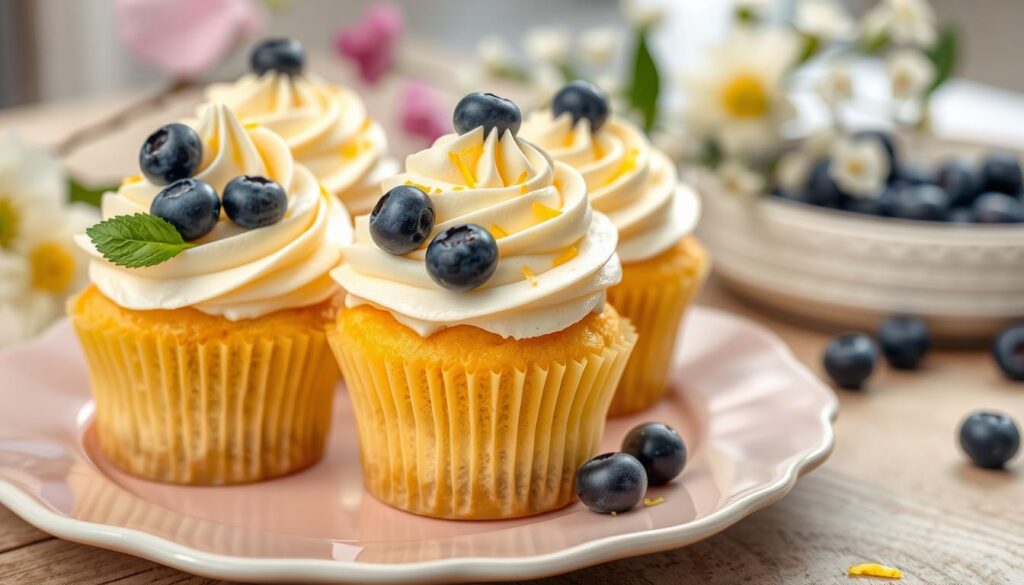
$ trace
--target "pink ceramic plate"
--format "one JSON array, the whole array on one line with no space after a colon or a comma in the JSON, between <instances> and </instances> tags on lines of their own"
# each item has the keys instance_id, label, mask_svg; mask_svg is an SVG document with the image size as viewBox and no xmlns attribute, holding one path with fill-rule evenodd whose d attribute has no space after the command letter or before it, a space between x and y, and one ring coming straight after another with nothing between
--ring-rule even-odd
<instances>
[{"instance_id":1,"label":"pink ceramic plate","mask_svg":"<svg viewBox=\"0 0 1024 585\"><path fill-rule=\"evenodd\" d=\"M348 400L337 400L334 429L326 460L306 471L283 479L248 486L219 488L176 487L139 480L116 471L99 453L91 426L92 412L84 363L68 323L60 324L38 343L0 355L0 501L32 524L59 537L134 554L190 572L218 578L255 581L378 582L470 581L530 578L558 573L618 558L681 546L711 535L788 493L800 475L823 461L833 445L832 421L837 405L834 394L799 364L780 340L762 328L722 312L696 308L685 326L685 350L678 356L675 391L654 410L609 423L603 447L613 451L629 427L644 421L664 421L680 429L690 449L690 462L681 477L667 487L650 489L649 497L664 496L665 503L614 517L595 514L577 504L561 511L529 519L489 522L459 522L425 519L388 508L363 492Z\"/></svg>"}]
</instances>

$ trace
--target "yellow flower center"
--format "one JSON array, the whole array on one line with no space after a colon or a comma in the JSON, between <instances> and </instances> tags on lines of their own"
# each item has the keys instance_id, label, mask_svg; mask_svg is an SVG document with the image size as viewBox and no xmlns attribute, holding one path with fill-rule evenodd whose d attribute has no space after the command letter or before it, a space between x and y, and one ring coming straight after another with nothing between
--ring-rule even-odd
<instances>
[{"instance_id":1,"label":"yellow flower center","mask_svg":"<svg viewBox=\"0 0 1024 585\"><path fill-rule=\"evenodd\" d=\"M726 112L736 118L747 119L763 117L769 108L769 101L765 86L757 76L749 74L742 74L736 76L725 85L721 95L722 105Z\"/></svg>"},{"instance_id":2,"label":"yellow flower center","mask_svg":"<svg viewBox=\"0 0 1024 585\"><path fill-rule=\"evenodd\" d=\"M18 235L20 219L18 211L13 201L0 195L0 249L7 249Z\"/></svg>"},{"instance_id":3,"label":"yellow flower center","mask_svg":"<svg viewBox=\"0 0 1024 585\"><path fill-rule=\"evenodd\" d=\"M852 176L858 177L863 175L866 171L866 167L863 161L859 159L851 159L847 161L846 166L848 173Z\"/></svg>"},{"instance_id":4,"label":"yellow flower center","mask_svg":"<svg viewBox=\"0 0 1024 585\"><path fill-rule=\"evenodd\" d=\"M64 293L72 283L75 273L75 261L71 253L62 245L55 243L44 243L33 249L29 255L29 259L31 270L31 284L33 288L54 293Z\"/></svg>"}]
</instances>

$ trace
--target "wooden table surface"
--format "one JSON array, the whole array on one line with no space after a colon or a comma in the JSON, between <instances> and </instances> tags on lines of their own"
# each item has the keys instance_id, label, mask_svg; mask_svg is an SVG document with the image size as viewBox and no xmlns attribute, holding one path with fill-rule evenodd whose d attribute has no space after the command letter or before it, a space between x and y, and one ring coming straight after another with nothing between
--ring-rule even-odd
<instances>
[{"instance_id":1,"label":"wooden table surface","mask_svg":"<svg viewBox=\"0 0 1024 585\"><path fill-rule=\"evenodd\" d=\"M1001 376L987 352L933 352L922 372L906 373L880 369L864 393L841 392L835 452L826 463L806 477L782 501L751 516L714 537L682 549L605 564L537 582L547 584L625 583L630 584L819 584L865 582L845 576L846 567L860 562L877 561L902 568L906 584L1024 584L1024 462L1020 456L1007 472L984 471L967 465L955 442L959 421L974 408L996 408L1024 422L1024 385L1010 383ZM30 526L0 506L0 584L184 584L217 583L129 556L55 539ZM83 120L93 120L117 109L127 98L110 99L0 112L0 132L14 130L32 142L52 145ZM82 176L106 177L129 173L135 146L154 125L152 118L125 125L116 135L99 141L67 159L71 168ZM750 307L724 292L713 279L699 302L736 312L768 326L789 343L798 357L815 370L829 333L801 328L773 314ZM393 106L395 89L384 87L368 99L372 109ZM168 109L179 114L191 111L191 100L169 104ZM395 150L407 150L414 145L398 143ZM166 108L158 119L173 117ZM377 112L387 125L388 113Z\"/></svg>"}]
</instances>

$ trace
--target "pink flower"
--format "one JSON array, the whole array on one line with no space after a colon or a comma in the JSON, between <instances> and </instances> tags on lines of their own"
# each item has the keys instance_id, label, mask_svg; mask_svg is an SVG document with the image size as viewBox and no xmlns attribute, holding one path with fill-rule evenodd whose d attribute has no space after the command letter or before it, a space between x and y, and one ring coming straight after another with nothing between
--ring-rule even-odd
<instances>
[{"instance_id":1,"label":"pink flower","mask_svg":"<svg viewBox=\"0 0 1024 585\"><path fill-rule=\"evenodd\" d=\"M403 29L403 21L401 12L393 6L382 4L377 4L368 8L364 13L361 21L350 26L339 29L334 38L334 47L341 56L353 60L358 67L361 78L368 83L374 83L392 68L397 45Z\"/></svg>"},{"instance_id":2,"label":"pink flower","mask_svg":"<svg viewBox=\"0 0 1024 585\"><path fill-rule=\"evenodd\" d=\"M255 34L265 24L266 12L253 0L115 0L120 36L138 58L157 67L177 79L191 80L212 69L244 38Z\"/></svg>"},{"instance_id":3,"label":"pink flower","mask_svg":"<svg viewBox=\"0 0 1024 585\"><path fill-rule=\"evenodd\" d=\"M424 83L417 81L410 81L407 86L401 100L400 122L403 130L410 135L422 138L431 143L444 134L451 132L452 128L448 110L442 105L437 93L433 88Z\"/></svg>"}]
</instances>

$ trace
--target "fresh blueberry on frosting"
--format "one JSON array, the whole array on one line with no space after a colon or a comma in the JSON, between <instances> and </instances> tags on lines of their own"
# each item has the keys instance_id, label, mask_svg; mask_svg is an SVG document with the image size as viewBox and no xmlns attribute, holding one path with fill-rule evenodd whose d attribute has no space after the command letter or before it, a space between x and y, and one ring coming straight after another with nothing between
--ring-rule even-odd
<instances>
[{"instance_id":1,"label":"fresh blueberry on frosting","mask_svg":"<svg viewBox=\"0 0 1024 585\"><path fill-rule=\"evenodd\" d=\"M289 75L298 75L302 73L305 59L305 52L301 43L295 39L285 38L265 39L255 47L250 56L250 67L255 74L262 75L270 70Z\"/></svg>"},{"instance_id":2,"label":"fresh blueberry on frosting","mask_svg":"<svg viewBox=\"0 0 1024 585\"><path fill-rule=\"evenodd\" d=\"M139 152L139 165L142 172L153 184L166 185L193 175L201 162L203 154L202 143L198 135L192 128L180 123L173 123L161 127L147 138Z\"/></svg>"},{"instance_id":3,"label":"fresh blueberry on frosting","mask_svg":"<svg viewBox=\"0 0 1024 585\"><path fill-rule=\"evenodd\" d=\"M223 204L226 215L239 226L251 229L265 227L279 222L286 214L288 202L287 194L281 185L265 177L257 175L243 175L230 180L224 188Z\"/></svg>"},{"instance_id":4,"label":"fresh blueberry on frosting","mask_svg":"<svg viewBox=\"0 0 1024 585\"><path fill-rule=\"evenodd\" d=\"M150 209L151 214L161 218L172 224L186 241L196 240L211 232L216 225L220 214L221 204L215 189L209 184L201 180L188 178L179 180L160 191L152 201Z\"/></svg>"},{"instance_id":5,"label":"fresh blueberry on frosting","mask_svg":"<svg viewBox=\"0 0 1024 585\"><path fill-rule=\"evenodd\" d=\"M609 108L607 99L603 91L589 82L578 80L565 85L554 97L552 103L552 113L554 117L558 117L565 113L572 115L574 125L584 118L589 120L592 132L596 132L604 125L609 116Z\"/></svg>"},{"instance_id":6,"label":"fresh blueberry on frosting","mask_svg":"<svg viewBox=\"0 0 1024 585\"><path fill-rule=\"evenodd\" d=\"M488 93L475 92L467 95L459 101L454 111L453 121L454 129L462 136L477 127L483 127L485 136L489 134L492 129L497 129L501 137L507 129L514 135L518 134L522 120L522 116L518 106L510 100Z\"/></svg>"},{"instance_id":7,"label":"fresh blueberry on frosting","mask_svg":"<svg viewBox=\"0 0 1024 585\"><path fill-rule=\"evenodd\" d=\"M417 249L429 236L434 227L435 217L435 208L429 196L421 189L414 186L402 185L391 189L379 200L370 215L369 222L370 233L373 240L381 249L391 254L403 255Z\"/></svg>"},{"instance_id":8,"label":"fresh blueberry on frosting","mask_svg":"<svg viewBox=\"0 0 1024 585\"><path fill-rule=\"evenodd\" d=\"M426 254L426 267L431 278L438 284L446 289L464 292L478 287L486 282L494 273L498 263L498 246L493 236L485 229L475 224L466 224L450 228L436 236L428 247Z\"/></svg>"}]
</instances>

